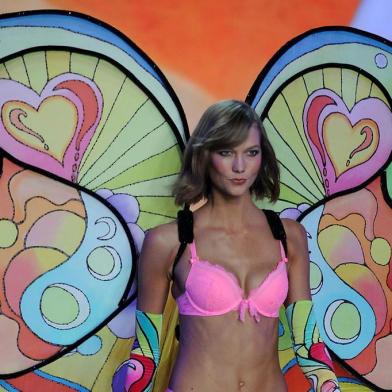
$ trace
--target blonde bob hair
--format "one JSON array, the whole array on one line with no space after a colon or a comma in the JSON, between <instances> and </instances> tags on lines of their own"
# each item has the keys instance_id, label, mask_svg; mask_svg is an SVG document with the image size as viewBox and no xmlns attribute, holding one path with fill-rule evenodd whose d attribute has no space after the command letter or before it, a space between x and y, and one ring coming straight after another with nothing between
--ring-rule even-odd
<instances>
[{"instance_id":1,"label":"blonde bob hair","mask_svg":"<svg viewBox=\"0 0 392 392\"><path fill-rule=\"evenodd\" d=\"M260 169L256 179L250 189L253 195L259 199L268 197L272 203L278 199L280 189L279 185L280 175L278 163L275 154L266 134L265 130L259 117L253 109L248 104L235 100L224 100L216 103L208 108L202 116L188 142L184 154L183 164L178 178L173 187L173 193L177 205L196 203L204 198L208 199L211 193L211 183L209 177L210 156L211 152L227 148L232 148L244 142L252 125L256 125L259 131L262 161Z\"/></svg>"}]
</instances>

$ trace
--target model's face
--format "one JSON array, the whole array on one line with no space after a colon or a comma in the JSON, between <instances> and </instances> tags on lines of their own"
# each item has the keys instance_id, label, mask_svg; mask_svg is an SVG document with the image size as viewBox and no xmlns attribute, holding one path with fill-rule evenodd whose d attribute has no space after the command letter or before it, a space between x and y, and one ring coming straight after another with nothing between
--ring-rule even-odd
<instances>
[{"instance_id":1,"label":"model's face","mask_svg":"<svg viewBox=\"0 0 392 392\"><path fill-rule=\"evenodd\" d=\"M260 133L256 125L252 125L250 129L247 137L244 142L237 146L229 149L220 149L211 153L211 161L209 170L209 174L213 191L217 191L227 196L237 197L247 193L257 177L261 163L261 158Z\"/></svg>"}]
</instances>

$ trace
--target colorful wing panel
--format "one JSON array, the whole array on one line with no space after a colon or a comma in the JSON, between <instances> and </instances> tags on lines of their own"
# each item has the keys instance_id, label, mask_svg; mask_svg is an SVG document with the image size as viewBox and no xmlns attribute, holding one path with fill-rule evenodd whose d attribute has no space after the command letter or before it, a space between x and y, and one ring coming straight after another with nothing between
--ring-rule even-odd
<instances>
[{"instance_id":1,"label":"colorful wing panel","mask_svg":"<svg viewBox=\"0 0 392 392\"><path fill-rule=\"evenodd\" d=\"M0 146L3 158L2 190L0 208L0 245L2 274L1 329L7 337L7 347L0 351L1 384L5 389L28 390L34 383L42 390L111 390L122 390L121 377L126 366L134 333L135 283L135 262L147 229L174 219L177 211L171 193L171 186L180 168L182 151L188 132L184 114L172 89L156 65L139 49L118 31L86 16L65 12L48 11L5 15L0 20L0 112ZM167 360L170 367L172 341L164 350L163 361ZM175 322L174 306L169 301L167 311ZM162 385L167 381L167 370L160 378ZM18 279L23 271L23 280Z\"/></svg>"},{"instance_id":2,"label":"colorful wing panel","mask_svg":"<svg viewBox=\"0 0 392 392\"><path fill-rule=\"evenodd\" d=\"M391 217L390 188L389 179L392 145L392 121L391 102L392 80L390 69L392 65L392 44L386 40L357 30L345 28L323 28L306 33L290 42L272 59L253 86L247 98L260 115L277 154L282 174L282 190L280 198L272 208L280 212L281 216L297 219L306 227L309 239L312 296L323 338L336 357L359 378L345 375L346 382L357 385L361 381L386 390L392 389L392 382L385 372L392 358L389 346L392 342L390 331L392 304L390 280L391 243L392 239L388 227ZM283 365L289 366L290 354L286 359L282 352Z\"/></svg>"}]
</instances>

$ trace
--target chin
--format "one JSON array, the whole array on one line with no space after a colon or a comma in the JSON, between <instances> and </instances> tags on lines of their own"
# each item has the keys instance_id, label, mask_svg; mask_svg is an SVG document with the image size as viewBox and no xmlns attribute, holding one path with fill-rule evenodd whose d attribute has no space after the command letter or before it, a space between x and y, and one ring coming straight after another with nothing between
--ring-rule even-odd
<instances>
[{"instance_id":1,"label":"chin","mask_svg":"<svg viewBox=\"0 0 392 392\"><path fill-rule=\"evenodd\" d=\"M224 196L228 197L229 198L237 198L245 196L249 194L250 192L251 191L247 188L245 189L231 190L227 190L224 192L222 192Z\"/></svg>"}]
</instances>

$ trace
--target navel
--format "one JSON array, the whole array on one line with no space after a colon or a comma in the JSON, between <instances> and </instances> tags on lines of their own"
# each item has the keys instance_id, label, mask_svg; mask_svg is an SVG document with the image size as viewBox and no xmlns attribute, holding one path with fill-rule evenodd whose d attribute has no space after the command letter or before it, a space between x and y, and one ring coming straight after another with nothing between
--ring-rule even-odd
<instances>
[{"instance_id":1,"label":"navel","mask_svg":"<svg viewBox=\"0 0 392 392\"><path fill-rule=\"evenodd\" d=\"M242 388L246 387L245 386L245 382L244 381L240 381L239 383L239 387Z\"/></svg>"}]
</instances>

